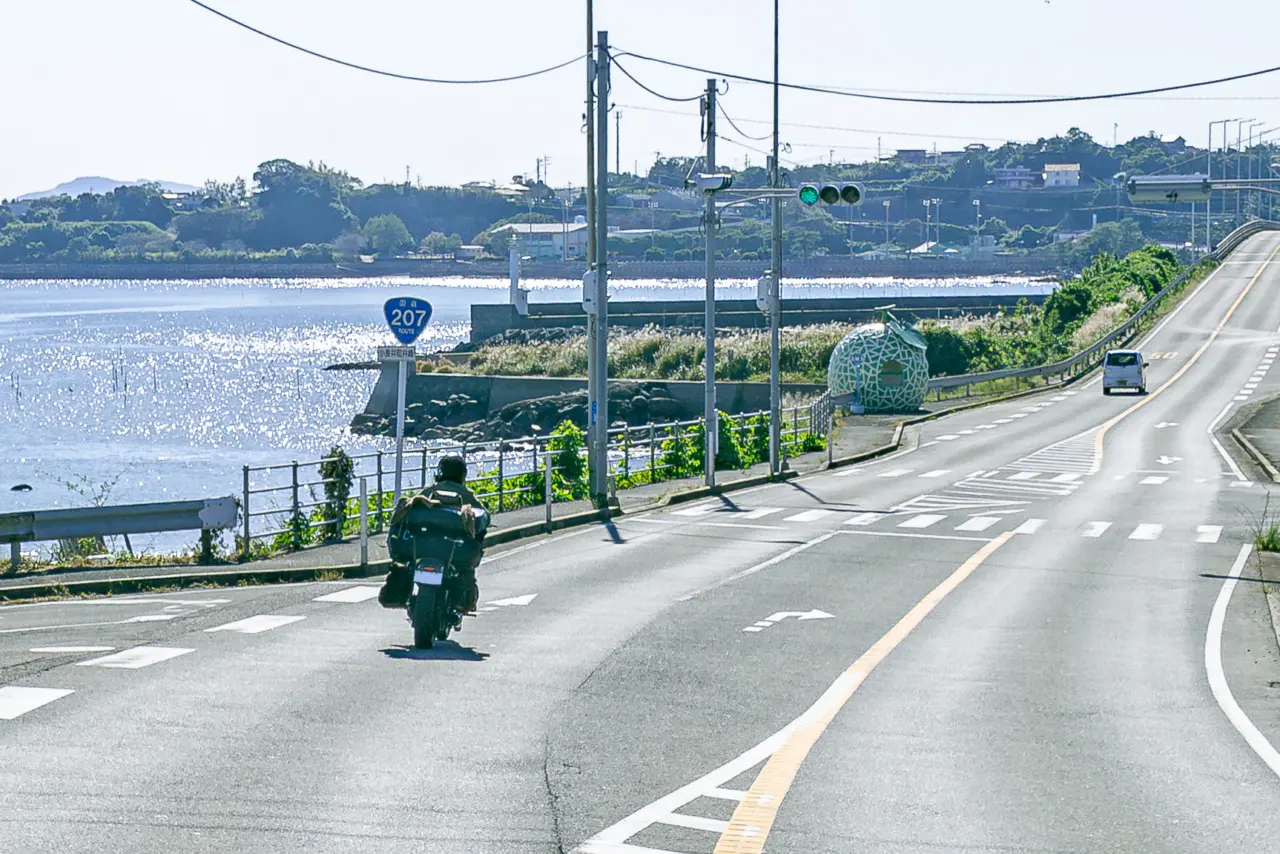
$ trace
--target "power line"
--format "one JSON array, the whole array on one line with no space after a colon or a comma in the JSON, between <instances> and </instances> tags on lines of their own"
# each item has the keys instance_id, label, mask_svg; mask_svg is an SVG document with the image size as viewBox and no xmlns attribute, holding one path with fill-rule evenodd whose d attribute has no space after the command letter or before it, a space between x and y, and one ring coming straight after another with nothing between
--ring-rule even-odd
<instances>
[{"instance_id":1,"label":"power line","mask_svg":"<svg viewBox=\"0 0 1280 854\"><path fill-rule=\"evenodd\" d=\"M322 60L353 69L373 74L407 81L440 84L469 85L501 83L525 79L553 72L578 62L585 57L578 56L552 66L534 71L505 77L481 79L453 79L433 78L397 73L358 64L310 49L266 32L231 16L198 0L189 0L195 5L229 22L260 36L284 46Z\"/></svg>"},{"instance_id":2,"label":"power line","mask_svg":"<svg viewBox=\"0 0 1280 854\"><path fill-rule=\"evenodd\" d=\"M1111 93L1033 98L987 99L923 98L876 94L870 92L792 83L779 83L780 88L878 101L944 105L1025 105L1092 101L1139 96L1197 88L1258 77L1280 71L1280 65L1250 72L1190 83ZM626 54L641 60L690 71L753 83L773 86L773 81L701 67L653 57L627 50Z\"/></svg>"},{"instance_id":3,"label":"power line","mask_svg":"<svg viewBox=\"0 0 1280 854\"><path fill-rule=\"evenodd\" d=\"M772 135L768 134L760 136L754 136L742 131L735 121L725 110L723 105L718 102L717 106L721 114L729 123L738 134L747 139L757 141L765 141L771 139Z\"/></svg>"},{"instance_id":4,"label":"power line","mask_svg":"<svg viewBox=\"0 0 1280 854\"><path fill-rule=\"evenodd\" d=\"M634 83L642 89L652 95L666 101L675 102L687 102L698 101L703 97L701 94L690 97L676 97L665 95L656 91L638 80L624 67L617 60L617 56L611 57L612 64Z\"/></svg>"}]
</instances>

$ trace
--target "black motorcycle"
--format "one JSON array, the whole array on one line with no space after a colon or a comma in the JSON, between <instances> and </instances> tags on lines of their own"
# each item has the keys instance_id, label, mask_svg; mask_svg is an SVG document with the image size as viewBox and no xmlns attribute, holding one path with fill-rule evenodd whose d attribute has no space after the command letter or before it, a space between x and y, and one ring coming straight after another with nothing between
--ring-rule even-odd
<instances>
[{"instance_id":1,"label":"black motorcycle","mask_svg":"<svg viewBox=\"0 0 1280 854\"><path fill-rule=\"evenodd\" d=\"M428 557L416 559L412 565L413 585L407 607L408 616L414 630L414 646L421 649L431 649L437 640L444 641L450 632L461 628L462 615L459 609L461 603L455 600L458 583L458 574L451 561Z\"/></svg>"}]
</instances>

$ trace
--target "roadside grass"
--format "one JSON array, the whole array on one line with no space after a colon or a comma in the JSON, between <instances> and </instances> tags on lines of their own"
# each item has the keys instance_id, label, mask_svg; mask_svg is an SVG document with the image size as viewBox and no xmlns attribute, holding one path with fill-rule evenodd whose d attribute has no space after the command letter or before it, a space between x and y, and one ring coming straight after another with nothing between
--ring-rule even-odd
<instances>
[{"instance_id":1,"label":"roadside grass","mask_svg":"<svg viewBox=\"0 0 1280 854\"><path fill-rule=\"evenodd\" d=\"M1248 521L1248 528L1250 532L1255 550L1259 552L1280 552L1280 516L1274 515L1270 509L1271 496L1268 491L1261 513L1255 514L1246 514Z\"/></svg>"}]
</instances>

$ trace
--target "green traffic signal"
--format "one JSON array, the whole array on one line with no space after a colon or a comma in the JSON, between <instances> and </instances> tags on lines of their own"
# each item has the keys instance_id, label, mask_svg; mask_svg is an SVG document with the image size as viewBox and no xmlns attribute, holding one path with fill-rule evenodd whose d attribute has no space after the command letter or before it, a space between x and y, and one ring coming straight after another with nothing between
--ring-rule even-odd
<instances>
[{"instance_id":1,"label":"green traffic signal","mask_svg":"<svg viewBox=\"0 0 1280 854\"><path fill-rule=\"evenodd\" d=\"M799 191L799 198L802 203L808 205L815 205L819 199L819 192L816 186L810 185L803 185Z\"/></svg>"}]
</instances>

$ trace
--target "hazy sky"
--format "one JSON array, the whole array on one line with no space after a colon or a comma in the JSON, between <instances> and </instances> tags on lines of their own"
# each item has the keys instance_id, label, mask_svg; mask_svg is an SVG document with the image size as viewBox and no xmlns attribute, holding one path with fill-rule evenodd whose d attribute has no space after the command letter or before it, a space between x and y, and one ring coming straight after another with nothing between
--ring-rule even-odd
<instances>
[{"instance_id":1,"label":"hazy sky","mask_svg":"<svg viewBox=\"0 0 1280 854\"><path fill-rule=\"evenodd\" d=\"M449 184L535 172L535 157L548 156L550 184L581 184L584 158L580 128L585 72L581 64L528 81L486 86L446 86L396 81L341 68L276 45L211 15L186 0L0 0L4 97L0 125L0 198L37 190L80 175L160 178L199 184L206 178L249 177L258 162L276 157L327 162L370 182L404 179L405 167L425 184ZM782 77L787 81L872 90L984 93L1077 94L1164 85L1276 66L1274 2L1247 0L1224 6L1184 0L993 0L892 2L851 0L782 0ZM276 35L361 63L425 77L489 77L535 69L585 53L585 0L210 0L212 5ZM1117 122L1121 139L1154 130L1205 145L1209 120L1250 116L1280 126L1280 74L1172 96L1047 106L960 107L881 103L783 91L783 135L794 161L861 160L899 147L956 148L970 141L1032 140L1078 126L1109 143ZM617 48L765 78L772 73L772 0L596 0L597 25ZM662 102L616 74L612 100L621 112L622 167L699 149L697 105ZM771 109L768 88L733 82L722 102L747 134L765 135ZM632 58L621 62L636 76L665 95L694 96L705 86L705 75L662 68ZM726 142L721 144L721 162L763 164L763 155ZM1236 26L1225 11L1254 23Z\"/></svg>"}]
</instances>

